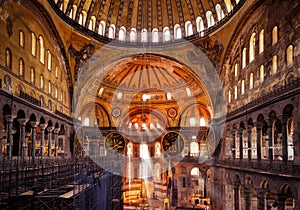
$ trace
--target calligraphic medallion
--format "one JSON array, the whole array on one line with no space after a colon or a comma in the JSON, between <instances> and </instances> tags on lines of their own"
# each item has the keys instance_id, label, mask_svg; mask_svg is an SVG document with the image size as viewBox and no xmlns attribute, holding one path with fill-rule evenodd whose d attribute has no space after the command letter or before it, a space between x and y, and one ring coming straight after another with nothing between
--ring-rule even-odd
<instances>
[{"instance_id":1,"label":"calligraphic medallion","mask_svg":"<svg viewBox=\"0 0 300 210\"><path fill-rule=\"evenodd\" d=\"M106 149L111 150L113 150L119 153L122 153L125 147L125 139L121 134L114 132L108 135L105 140L105 145Z\"/></svg>"},{"instance_id":2,"label":"calligraphic medallion","mask_svg":"<svg viewBox=\"0 0 300 210\"><path fill-rule=\"evenodd\" d=\"M180 154L183 151L184 147L184 140L181 134L171 131L173 132L168 132L163 138L162 145L164 150L166 154L173 156Z\"/></svg>"}]
</instances>

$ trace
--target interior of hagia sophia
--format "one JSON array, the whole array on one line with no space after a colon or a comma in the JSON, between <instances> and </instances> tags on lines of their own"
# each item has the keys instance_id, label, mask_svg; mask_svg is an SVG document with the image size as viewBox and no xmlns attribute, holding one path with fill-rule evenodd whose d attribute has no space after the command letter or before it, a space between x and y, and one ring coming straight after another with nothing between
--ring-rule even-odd
<instances>
[{"instance_id":1,"label":"interior of hagia sophia","mask_svg":"<svg viewBox=\"0 0 300 210\"><path fill-rule=\"evenodd\" d=\"M255 210L300 210L300 66L300 3L296 0L21 0L0 0L0 141L0 209L144 209Z\"/></svg>"}]
</instances>

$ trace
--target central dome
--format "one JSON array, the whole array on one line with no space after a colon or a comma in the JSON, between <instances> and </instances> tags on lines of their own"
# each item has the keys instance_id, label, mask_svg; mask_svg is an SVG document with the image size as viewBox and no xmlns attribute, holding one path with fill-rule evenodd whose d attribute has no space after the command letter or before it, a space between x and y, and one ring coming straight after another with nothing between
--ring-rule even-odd
<instances>
[{"instance_id":1,"label":"central dome","mask_svg":"<svg viewBox=\"0 0 300 210\"><path fill-rule=\"evenodd\" d=\"M141 103L145 101L165 104L174 100L175 99L187 100L190 98L204 94L201 82L196 79L195 78L192 73L187 67L167 58L160 57L152 54L141 54L125 59L124 59L108 70L103 79L99 87L98 94L99 98L105 97L105 98L114 96L119 99L121 98L124 103L128 102Z\"/></svg>"},{"instance_id":2,"label":"central dome","mask_svg":"<svg viewBox=\"0 0 300 210\"><path fill-rule=\"evenodd\" d=\"M88 29L99 35L112 39L116 39L120 41L139 42L165 42L195 35L202 36L213 30L207 30L211 27L219 26L221 22L223 23L228 20L227 16L233 15L246 0L63 0L48 0L63 12L69 21L71 19L83 27L77 27L81 29Z\"/></svg>"}]
</instances>

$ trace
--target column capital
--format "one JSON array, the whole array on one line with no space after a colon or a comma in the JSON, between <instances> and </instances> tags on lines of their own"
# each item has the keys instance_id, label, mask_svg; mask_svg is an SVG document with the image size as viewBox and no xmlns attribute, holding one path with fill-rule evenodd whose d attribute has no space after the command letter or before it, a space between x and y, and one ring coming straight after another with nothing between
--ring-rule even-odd
<instances>
[{"instance_id":1,"label":"column capital","mask_svg":"<svg viewBox=\"0 0 300 210\"><path fill-rule=\"evenodd\" d=\"M54 131L55 134L58 134L60 130L60 128L55 128Z\"/></svg>"},{"instance_id":2,"label":"column capital","mask_svg":"<svg viewBox=\"0 0 300 210\"><path fill-rule=\"evenodd\" d=\"M12 123L14 118L14 116L12 115L5 115L4 118L6 121Z\"/></svg>"},{"instance_id":3,"label":"column capital","mask_svg":"<svg viewBox=\"0 0 300 210\"><path fill-rule=\"evenodd\" d=\"M38 122L34 121L30 121L29 123L31 127L32 128L36 128L36 127L38 124Z\"/></svg>"},{"instance_id":4,"label":"column capital","mask_svg":"<svg viewBox=\"0 0 300 210\"><path fill-rule=\"evenodd\" d=\"M18 123L19 122L21 126L25 126L28 121L28 119L22 118L23 119L18 119Z\"/></svg>"},{"instance_id":5,"label":"column capital","mask_svg":"<svg viewBox=\"0 0 300 210\"><path fill-rule=\"evenodd\" d=\"M49 126L48 128L47 126L47 130L48 132L52 132L54 128L54 126Z\"/></svg>"},{"instance_id":6,"label":"column capital","mask_svg":"<svg viewBox=\"0 0 300 210\"><path fill-rule=\"evenodd\" d=\"M47 124L45 123L41 124L39 124L39 126L41 130L45 130L47 126Z\"/></svg>"}]
</instances>

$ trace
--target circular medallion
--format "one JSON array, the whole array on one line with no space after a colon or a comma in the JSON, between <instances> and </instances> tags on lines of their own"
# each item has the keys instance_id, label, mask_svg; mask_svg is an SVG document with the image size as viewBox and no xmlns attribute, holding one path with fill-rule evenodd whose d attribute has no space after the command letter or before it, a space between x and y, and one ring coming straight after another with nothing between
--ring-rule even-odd
<instances>
[{"instance_id":1,"label":"circular medallion","mask_svg":"<svg viewBox=\"0 0 300 210\"><path fill-rule=\"evenodd\" d=\"M172 108L168 109L168 116L172 118L175 118L177 115L177 110L175 108Z\"/></svg>"},{"instance_id":2,"label":"circular medallion","mask_svg":"<svg viewBox=\"0 0 300 210\"><path fill-rule=\"evenodd\" d=\"M183 136L176 132L169 132L163 137L163 141L162 143L164 151L169 155L174 156L179 154L183 151L184 147L184 141Z\"/></svg>"},{"instance_id":3,"label":"circular medallion","mask_svg":"<svg viewBox=\"0 0 300 210\"><path fill-rule=\"evenodd\" d=\"M122 153L125 147L125 139L121 134L113 132L108 135L105 140L105 145L106 149L111 150L113 150L119 153Z\"/></svg>"},{"instance_id":4,"label":"circular medallion","mask_svg":"<svg viewBox=\"0 0 300 210\"><path fill-rule=\"evenodd\" d=\"M120 116L121 114L121 112L120 108L114 108L112 111L112 116L116 118Z\"/></svg>"}]
</instances>

